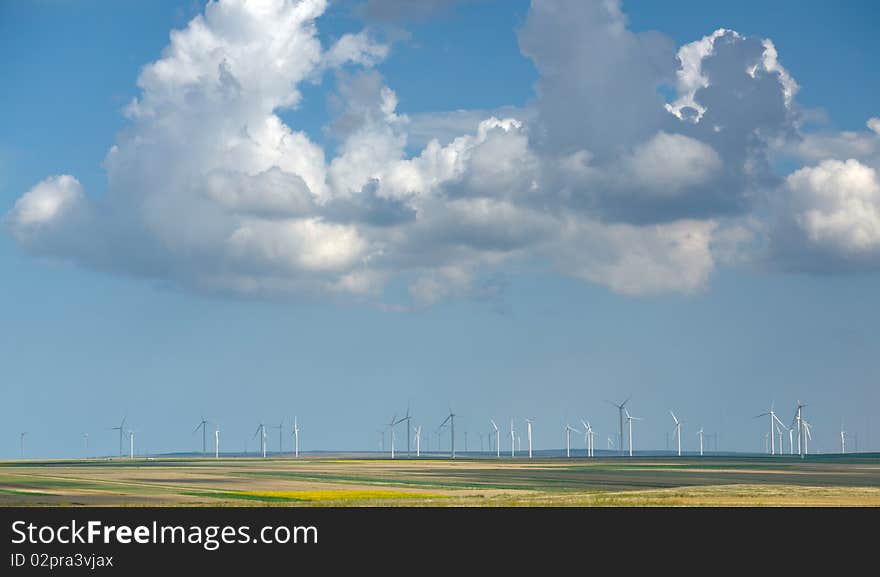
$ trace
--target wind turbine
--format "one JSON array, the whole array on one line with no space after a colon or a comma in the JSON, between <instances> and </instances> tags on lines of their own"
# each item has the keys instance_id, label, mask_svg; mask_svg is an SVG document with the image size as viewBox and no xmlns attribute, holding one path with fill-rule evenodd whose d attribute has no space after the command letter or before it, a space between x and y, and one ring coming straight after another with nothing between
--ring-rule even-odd
<instances>
[{"instance_id":1,"label":"wind turbine","mask_svg":"<svg viewBox=\"0 0 880 577\"><path fill-rule=\"evenodd\" d=\"M588 421L581 420L584 427L585 437L585 442L587 454L587 457L593 457L594 453L593 449L594 447L594 443L593 439L594 435L591 425Z\"/></svg>"},{"instance_id":2,"label":"wind turbine","mask_svg":"<svg viewBox=\"0 0 880 577\"><path fill-rule=\"evenodd\" d=\"M22 460L24 457L24 437L29 433L25 432L21 432L20 435L20 453Z\"/></svg>"},{"instance_id":3,"label":"wind turbine","mask_svg":"<svg viewBox=\"0 0 880 577\"><path fill-rule=\"evenodd\" d=\"M630 396L622 403L618 404L608 400L605 401L618 408L619 414L619 441L620 451L623 455L623 443L624 421L624 416L625 406L632 396Z\"/></svg>"},{"instance_id":4,"label":"wind turbine","mask_svg":"<svg viewBox=\"0 0 880 577\"><path fill-rule=\"evenodd\" d=\"M526 418L527 427L528 449L528 454L530 460L532 457L532 426L533 420Z\"/></svg>"},{"instance_id":5,"label":"wind turbine","mask_svg":"<svg viewBox=\"0 0 880 577\"><path fill-rule=\"evenodd\" d=\"M443 428L448 421L451 426L451 455L454 460L455 456L455 444L454 446L455 437L454 420L456 415L452 411L450 406L450 411L448 416L444 420L441 424L438 430Z\"/></svg>"},{"instance_id":6,"label":"wind turbine","mask_svg":"<svg viewBox=\"0 0 880 577\"><path fill-rule=\"evenodd\" d=\"M135 431L131 430L128 431L130 442L130 459L132 459L133 461L134 455L134 443Z\"/></svg>"},{"instance_id":7,"label":"wind turbine","mask_svg":"<svg viewBox=\"0 0 880 577\"><path fill-rule=\"evenodd\" d=\"M782 424L774 410L774 403L771 401L771 406L769 411L756 416L753 418L759 418L765 416L769 416L770 428L769 426L770 448L770 455L775 455L776 454L774 438L775 440L775 427L776 423ZM782 452L782 448L780 445L780 453Z\"/></svg>"},{"instance_id":8,"label":"wind turbine","mask_svg":"<svg viewBox=\"0 0 880 577\"><path fill-rule=\"evenodd\" d=\"M391 440L391 447L390 445L391 452L391 459L395 459L395 454L394 445L395 437L394 426L399 422L396 418L396 414L394 414L392 418L387 425L390 430Z\"/></svg>"},{"instance_id":9,"label":"wind turbine","mask_svg":"<svg viewBox=\"0 0 880 577\"><path fill-rule=\"evenodd\" d=\"M417 458L420 457L420 446L421 432L422 426L417 426L419 427L413 427L413 429L415 433L415 437L417 454Z\"/></svg>"},{"instance_id":10,"label":"wind turbine","mask_svg":"<svg viewBox=\"0 0 880 577\"><path fill-rule=\"evenodd\" d=\"M215 459L219 459L219 438L220 432L219 428L215 428L214 434L215 438Z\"/></svg>"},{"instance_id":11,"label":"wind turbine","mask_svg":"<svg viewBox=\"0 0 880 577\"><path fill-rule=\"evenodd\" d=\"M411 422L410 407L408 403L405 416L398 420L397 423L401 422L406 421L407 439L407 457L411 456L411 449L410 434Z\"/></svg>"},{"instance_id":12,"label":"wind turbine","mask_svg":"<svg viewBox=\"0 0 880 577\"><path fill-rule=\"evenodd\" d=\"M804 432L804 457L808 452L808 440L811 440L811 426L812 426L809 422L802 418L802 425Z\"/></svg>"},{"instance_id":13,"label":"wind turbine","mask_svg":"<svg viewBox=\"0 0 880 577\"><path fill-rule=\"evenodd\" d=\"M119 426L110 428L110 430L119 430L119 443L120 441L119 457L123 456L123 451L122 447L124 431L125 421L126 423L126 417L124 416Z\"/></svg>"},{"instance_id":14,"label":"wind turbine","mask_svg":"<svg viewBox=\"0 0 880 577\"><path fill-rule=\"evenodd\" d=\"M492 418L490 422L494 430L496 441L496 456L500 459L500 441L499 428ZM491 441L491 436L490 439Z\"/></svg>"},{"instance_id":15,"label":"wind turbine","mask_svg":"<svg viewBox=\"0 0 880 577\"><path fill-rule=\"evenodd\" d=\"M702 426L697 433L699 437L700 441L700 455L702 458L703 454L703 442L704 432Z\"/></svg>"},{"instance_id":16,"label":"wind turbine","mask_svg":"<svg viewBox=\"0 0 880 577\"><path fill-rule=\"evenodd\" d=\"M283 424L284 420L282 417L282 421L277 425L272 425L268 428L279 430L279 451L278 453L280 457L283 452Z\"/></svg>"},{"instance_id":17,"label":"wind turbine","mask_svg":"<svg viewBox=\"0 0 880 577\"><path fill-rule=\"evenodd\" d=\"M256 438L259 433L260 437L261 449L262 454L262 458L266 458L266 439L265 424L260 423L257 428L253 437Z\"/></svg>"},{"instance_id":18,"label":"wind turbine","mask_svg":"<svg viewBox=\"0 0 880 577\"><path fill-rule=\"evenodd\" d=\"M798 438L798 454L803 457L804 452L802 450L802 438L804 437L802 424L803 422L802 409L807 406L798 400L797 405L796 412L792 422L796 423ZM806 439L804 439L804 444L806 444Z\"/></svg>"},{"instance_id":19,"label":"wind turbine","mask_svg":"<svg viewBox=\"0 0 880 577\"><path fill-rule=\"evenodd\" d=\"M511 448L511 457L515 457L515 436L514 421L515 420L511 419L510 426Z\"/></svg>"},{"instance_id":20,"label":"wind turbine","mask_svg":"<svg viewBox=\"0 0 880 577\"><path fill-rule=\"evenodd\" d=\"M295 446L295 452L294 456L298 458L299 448L299 436L300 428L298 427L297 416L294 417L293 429L292 431L294 436Z\"/></svg>"},{"instance_id":21,"label":"wind turbine","mask_svg":"<svg viewBox=\"0 0 880 577\"><path fill-rule=\"evenodd\" d=\"M203 435L203 456L206 455L206 429L208 422L202 414L201 420L197 426L193 430L192 434L195 434L201 427Z\"/></svg>"},{"instance_id":22,"label":"wind turbine","mask_svg":"<svg viewBox=\"0 0 880 577\"><path fill-rule=\"evenodd\" d=\"M674 413L670 409L670 413L674 421L674 434L677 438L677 444L678 456L681 457L681 423Z\"/></svg>"},{"instance_id":23,"label":"wind turbine","mask_svg":"<svg viewBox=\"0 0 880 577\"><path fill-rule=\"evenodd\" d=\"M625 414L629 429L628 433L629 449L629 456L632 457L633 455L632 430L632 420L644 420L638 417L634 417L629 414L627 409L624 409Z\"/></svg>"},{"instance_id":24,"label":"wind turbine","mask_svg":"<svg viewBox=\"0 0 880 577\"><path fill-rule=\"evenodd\" d=\"M566 456L570 459L570 432L580 432L576 429L575 429L568 424L565 424L564 428L566 439Z\"/></svg>"},{"instance_id":25,"label":"wind turbine","mask_svg":"<svg viewBox=\"0 0 880 577\"><path fill-rule=\"evenodd\" d=\"M846 432L843 428L843 426L841 426L840 436L841 442L841 454L844 454L846 451Z\"/></svg>"},{"instance_id":26,"label":"wind turbine","mask_svg":"<svg viewBox=\"0 0 880 577\"><path fill-rule=\"evenodd\" d=\"M609 450L613 448L614 444L614 443L613 439L611 435L608 435L607 438L607 449Z\"/></svg>"},{"instance_id":27,"label":"wind turbine","mask_svg":"<svg viewBox=\"0 0 880 577\"><path fill-rule=\"evenodd\" d=\"M86 432L81 435L84 437L86 456L88 456L88 442L89 434L90 433Z\"/></svg>"}]
</instances>

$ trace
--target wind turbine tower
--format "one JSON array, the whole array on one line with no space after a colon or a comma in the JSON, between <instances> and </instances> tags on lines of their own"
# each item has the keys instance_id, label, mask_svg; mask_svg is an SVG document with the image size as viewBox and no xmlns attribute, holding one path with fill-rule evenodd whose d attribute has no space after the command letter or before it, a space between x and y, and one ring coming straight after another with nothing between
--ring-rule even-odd
<instances>
[{"instance_id":1,"label":"wind turbine tower","mask_svg":"<svg viewBox=\"0 0 880 577\"><path fill-rule=\"evenodd\" d=\"M394 426L399 422L396 418L396 413L389 422L388 425L390 432L391 439L390 452L391 459L395 459L395 444L394 446L395 437Z\"/></svg>"},{"instance_id":2,"label":"wind turbine tower","mask_svg":"<svg viewBox=\"0 0 880 577\"><path fill-rule=\"evenodd\" d=\"M670 413L674 421L674 429L673 433L677 438L677 452L679 457L681 457L681 423L674 413L670 409Z\"/></svg>"},{"instance_id":3,"label":"wind turbine tower","mask_svg":"<svg viewBox=\"0 0 880 577\"><path fill-rule=\"evenodd\" d=\"M530 419L525 419L527 424L527 428L528 450L528 456L530 460L532 457L532 425L533 421Z\"/></svg>"},{"instance_id":4,"label":"wind turbine tower","mask_svg":"<svg viewBox=\"0 0 880 577\"><path fill-rule=\"evenodd\" d=\"M629 430L628 438L629 444L629 456L632 457L633 455L632 425L633 420L644 420L638 417L634 417L629 414L627 409L624 409Z\"/></svg>"},{"instance_id":5,"label":"wind turbine tower","mask_svg":"<svg viewBox=\"0 0 880 577\"><path fill-rule=\"evenodd\" d=\"M784 426L783 424L776 414L774 408L774 403L771 401L771 406L769 411L756 416L753 418L759 418L763 416L769 416L769 427L770 449L770 455L776 455L775 443L774 441L776 432L775 428L777 423ZM782 447L780 442L780 453L782 453Z\"/></svg>"},{"instance_id":6,"label":"wind turbine tower","mask_svg":"<svg viewBox=\"0 0 880 577\"><path fill-rule=\"evenodd\" d=\"M581 421L584 427L585 437L585 442L587 454L587 457L593 457L594 453L593 449L594 447L594 443L593 439L594 435L592 428L589 422L581 419Z\"/></svg>"},{"instance_id":7,"label":"wind turbine tower","mask_svg":"<svg viewBox=\"0 0 880 577\"><path fill-rule=\"evenodd\" d=\"M566 457L570 459L570 436L571 432L578 432L577 430L570 426L570 424L566 424L564 428L565 435L566 441Z\"/></svg>"},{"instance_id":8,"label":"wind turbine tower","mask_svg":"<svg viewBox=\"0 0 880 577\"><path fill-rule=\"evenodd\" d=\"M203 435L203 449L202 453L204 457L206 454L206 427L208 422L202 414L201 419L198 425L194 428L193 433L194 435L201 427Z\"/></svg>"},{"instance_id":9,"label":"wind turbine tower","mask_svg":"<svg viewBox=\"0 0 880 577\"><path fill-rule=\"evenodd\" d=\"M260 423L257 428L255 432L254 437L255 438L259 435L260 439L261 447L262 458L266 458L266 438L267 436L265 431L266 427L264 423Z\"/></svg>"},{"instance_id":10,"label":"wind turbine tower","mask_svg":"<svg viewBox=\"0 0 880 577\"><path fill-rule=\"evenodd\" d=\"M806 439L803 432L804 429L803 424L803 419L802 410L806 405L802 403L798 400L794 421L796 425L798 437L798 454L802 457L804 456L804 452L802 448L802 437L804 445L806 444Z\"/></svg>"},{"instance_id":11,"label":"wind turbine tower","mask_svg":"<svg viewBox=\"0 0 880 577\"><path fill-rule=\"evenodd\" d=\"M514 421L515 420L511 419L510 426L511 449L511 457L515 457L515 436Z\"/></svg>"},{"instance_id":12,"label":"wind turbine tower","mask_svg":"<svg viewBox=\"0 0 880 577\"><path fill-rule=\"evenodd\" d=\"M497 458L500 458L500 441L499 428L492 418L490 422L493 427L496 441L496 454ZM491 441L491 436L490 439Z\"/></svg>"},{"instance_id":13,"label":"wind turbine tower","mask_svg":"<svg viewBox=\"0 0 880 577\"><path fill-rule=\"evenodd\" d=\"M811 426L812 426L809 422L802 418L802 427L804 431L804 457L808 452L808 440L812 440L811 433Z\"/></svg>"},{"instance_id":14,"label":"wind turbine tower","mask_svg":"<svg viewBox=\"0 0 880 577\"><path fill-rule=\"evenodd\" d=\"M617 407L619 414L619 446L621 455L623 455L623 446L624 424L624 418L625 406L631 397L629 397L622 403L618 404L611 401L605 401L614 406Z\"/></svg>"},{"instance_id":15,"label":"wind turbine tower","mask_svg":"<svg viewBox=\"0 0 880 577\"><path fill-rule=\"evenodd\" d=\"M400 419L398 423L406 421L407 439L407 447L406 454L407 452L407 457L411 456L411 446L410 435L411 421L410 408L408 403L405 416Z\"/></svg>"},{"instance_id":16,"label":"wind turbine tower","mask_svg":"<svg viewBox=\"0 0 880 577\"><path fill-rule=\"evenodd\" d=\"M277 425L272 425L268 428L279 430L279 449L278 453L280 457L283 452L283 424L284 420L282 417L282 421Z\"/></svg>"},{"instance_id":17,"label":"wind turbine tower","mask_svg":"<svg viewBox=\"0 0 880 577\"><path fill-rule=\"evenodd\" d=\"M120 442L119 451L119 456L122 457L123 455L123 444L124 428L126 420L126 417L124 416L119 426L110 428L110 430L119 430L119 444Z\"/></svg>"},{"instance_id":18,"label":"wind turbine tower","mask_svg":"<svg viewBox=\"0 0 880 577\"><path fill-rule=\"evenodd\" d=\"M456 416L450 408L450 413L446 418L441 424L439 428L443 428L448 421L450 423L451 437L451 458L455 459L455 432L454 425Z\"/></svg>"}]
</instances>

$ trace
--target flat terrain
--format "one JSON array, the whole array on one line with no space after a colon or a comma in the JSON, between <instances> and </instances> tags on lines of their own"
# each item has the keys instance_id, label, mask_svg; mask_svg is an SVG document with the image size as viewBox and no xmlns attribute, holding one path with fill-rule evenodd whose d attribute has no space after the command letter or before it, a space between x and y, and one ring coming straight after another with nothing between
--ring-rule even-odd
<instances>
[{"instance_id":1,"label":"flat terrain","mask_svg":"<svg viewBox=\"0 0 880 577\"><path fill-rule=\"evenodd\" d=\"M0 506L250 506L254 505L293 506L880 506L880 454L859 456L810 456L805 460L789 457L728 457L682 458L666 457L571 459L449 459L281 458L179 458L47 461L0 461Z\"/></svg>"}]
</instances>

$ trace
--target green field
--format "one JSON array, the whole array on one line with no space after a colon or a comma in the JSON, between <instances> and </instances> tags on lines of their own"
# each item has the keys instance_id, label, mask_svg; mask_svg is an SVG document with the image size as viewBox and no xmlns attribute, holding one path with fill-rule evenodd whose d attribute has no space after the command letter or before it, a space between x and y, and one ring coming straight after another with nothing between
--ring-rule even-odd
<instances>
[{"instance_id":1,"label":"green field","mask_svg":"<svg viewBox=\"0 0 880 577\"><path fill-rule=\"evenodd\" d=\"M785 457L670 458L666 457L573 459L388 459L326 458L134 459L47 461L0 461L0 506L504 506L880 506L880 455L855 456L811 456L807 460Z\"/></svg>"}]
</instances>

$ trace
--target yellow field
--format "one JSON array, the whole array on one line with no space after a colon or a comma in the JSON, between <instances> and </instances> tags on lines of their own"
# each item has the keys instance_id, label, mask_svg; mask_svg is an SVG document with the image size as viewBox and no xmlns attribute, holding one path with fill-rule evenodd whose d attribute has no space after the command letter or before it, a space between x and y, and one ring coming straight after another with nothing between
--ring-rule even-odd
<instances>
[{"instance_id":1,"label":"yellow field","mask_svg":"<svg viewBox=\"0 0 880 577\"><path fill-rule=\"evenodd\" d=\"M378 459L263 459L259 458L47 461L0 461L0 505L124 506L646 506L880 506L880 457L806 459L776 458L675 458L535 459L382 460Z\"/></svg>"}]
</instances>

